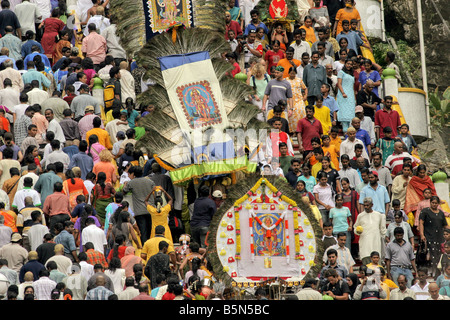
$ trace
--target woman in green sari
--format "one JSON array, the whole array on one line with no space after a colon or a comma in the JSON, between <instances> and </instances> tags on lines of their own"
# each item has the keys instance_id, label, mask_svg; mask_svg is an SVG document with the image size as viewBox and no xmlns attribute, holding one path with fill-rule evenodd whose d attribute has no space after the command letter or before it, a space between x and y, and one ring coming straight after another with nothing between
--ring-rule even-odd
<instances>
[{"instance_id":1,"label":"woman in green sari","mask_svg":"<svg viewBox=\"0 0 450 320\"><path fill-rule=\"evenodd\" d=\"M91 197L91 201L97 213L97 216L103 226L105 222L106 211L106 207L112 202L113 202L116 191L113 186L110 182L106 182L106 174L103 172L99 172L97 176L97 180L95 185L92 191Z\"/></svg>"}]
</instances>

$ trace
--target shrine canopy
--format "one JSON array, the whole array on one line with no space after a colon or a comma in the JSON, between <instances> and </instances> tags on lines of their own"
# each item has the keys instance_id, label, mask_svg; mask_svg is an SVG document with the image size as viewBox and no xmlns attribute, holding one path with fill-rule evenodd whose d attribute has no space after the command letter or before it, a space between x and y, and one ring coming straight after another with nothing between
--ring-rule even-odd
<instances>
[{"instance_id":1,"label":"shrine canopy","mask_svg":"<svg viewBox=\"0 0 450 320\"><path fill-rule=\"evenodd\" d=\"M321 230L311 212L310 207L303 204L299 195L295 194L285 181L273 176L260 176L255 184L246 190L241 188L241 196L235 199L233 203L224 203L221 208L222 215L216 222L214 243L217 255L217 260L215 268L235 282L239 282L265 280L273 278L301 280L305 278L316 277L321 264Z\"/></svg>"}]
</instances>

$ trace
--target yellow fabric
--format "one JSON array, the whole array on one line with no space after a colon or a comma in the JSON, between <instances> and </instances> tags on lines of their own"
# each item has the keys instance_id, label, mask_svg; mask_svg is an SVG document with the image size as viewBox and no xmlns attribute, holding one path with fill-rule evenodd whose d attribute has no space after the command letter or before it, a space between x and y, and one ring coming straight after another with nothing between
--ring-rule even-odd
<instances>
[{"instance_id":1,"label":"yellow fabric","mask_svg":"<svg viewBox=\"0 0 450 320\"><path fill-rule=\"evenodd\" d=\"M321 170L322 170L322 163L320 162L318 162L312 166L311 171L311 175L315 178L317 177L317 173ZM332 161L330 164L331 168L336 169Z\"/></svg>"},{"instance_id":2,"label":"yellow fabric","mask_svg":"<svg viewBox=\"0 0 450 320\"><path fill-rule=\"evenodd\" d=\"M320 211L316 205L310 205L312 212L314 216L318 223L322 219L322 215L321 215Z\"/></svg>"},{"instance_id":3,"label":"yellow fabric","mask_svg":"<svg viewBox=\"0 0 450 320\"><path fill-rule=\"evenodd\" d=\"M149 205L147 205L147 210L150 214L152 219L152 228L150 238L153 238L155 235L155 230L156 226L160 225L164 226L165 230L165 234L164 236L168 239L173 242L173 241L170 229L168 223L168 217L171 210L171 205L169 204L164 205L166 206L161 207L161 212L157 212L157 208L153 206Z\"/></svg>"},{"instance_id":4,"label":"yellow fabric","mask_svg":"<svg viewBox=\"0 0 450 320\"><path fill-rule=\"evenodd\" d=\"M290 132L296 132L298 121L303 118L306 117L304 97L303 96L302 91L307 89L302 79L296 77L293 81L289 77L284 80L287 80L291 85L293 97L293 111L291 117L289 117L289 128Z\"/></svg>"},{"instance_id":5,"label":"yellow fabric","mask_svg":"<svg viewBox=\"0 0 450 320\"><path fill-rule=\"evenodd\" d=\"M341 138L338 135L334 140L330 135L330 145L334 145L336 146L336 150L340 150L340 146L342 142Z\"/></svg>"},{"instance_id":6,"label":"yellow fabric","mask_svg":"<svg viewBox=\"0 0 450 320\"><path fill-rule=\"evenodd\" d=\"M305 29L306 33L306 35L305 40L309 42L314 43L318 40L317 39L315 35L315 31L313 27L309 27L309 28L304 25L303 25L299 28L301 29Z\"/></svg>"},{"instance_id":7,"label":"yellow fabric","mask_svg":"<svg viewBox=\"0 0 450 320\"><path fill-rule=\"evenodd\" d=\"M331 160L331 162L338 171L339 169L339 158L338 154L339 150L335 145L331 145L331 143L329 147L322 146L323 152L326 157L329 152L329 156Z\"/></svg>"},{"instance_id":8,"label":"yellow fabric","mask_svg":"<svg viewBox=\"0 0 450 320\"><path fill-rule=\"evenodd\" d=\"M86 133L86 141L89 141L89 136L93 134L97 135L98 139L98 142L106 148L110 150L112 149L113 145L112 145L110 137L108 133L105 129L97 128L93 128Z\"/></svg>"},{"instance_id":9,"label":"yellow fabric","mask_svg":"<svg viewBox=\"0 0 450 320\"><path fill-rule=\"evenodd\" d=\"M330 110L328 107L324 106L320 107L314 106L315 110L314 117L320 121L322 125L323 133L324 134L328 135L331 127L331 123Z\"/></svg>"}]
</instances>

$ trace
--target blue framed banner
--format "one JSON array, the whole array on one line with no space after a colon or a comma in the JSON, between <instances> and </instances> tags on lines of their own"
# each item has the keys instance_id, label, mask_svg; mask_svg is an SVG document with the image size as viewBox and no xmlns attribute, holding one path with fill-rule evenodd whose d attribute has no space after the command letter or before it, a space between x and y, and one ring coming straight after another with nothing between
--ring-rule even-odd
<instances>
[{"instance_id":1,"label":"blue framed banner","mask_svg":"<svg viewBox=\"0 0 450 320\"><path fill-rule=\"evenodd\" d=\"M186 54L166 56L159 58L160 65L167 93L181 129L190 132L196 129L214 128L223 129L228 126L228 122L222 96L220 85L216 75L208 52L204 51Z\"/></svg>"}]
</instances>

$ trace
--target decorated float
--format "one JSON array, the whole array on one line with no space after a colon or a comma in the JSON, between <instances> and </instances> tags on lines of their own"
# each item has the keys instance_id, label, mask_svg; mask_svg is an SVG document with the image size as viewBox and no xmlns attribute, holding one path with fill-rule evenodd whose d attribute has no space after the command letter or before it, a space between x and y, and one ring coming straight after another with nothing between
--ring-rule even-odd
<instances>
[{"instance_id":1,"label":"decorated float","mask_svg":"<svg viewBox=\"0 0 450 320\"><path fill-rule=\"evenodd\" d=\"M304 203L301 198L284 180L274 176L265 176L249 175L246 180L235 184L229 191L227 199L219 209L211 224L208 240L208 258L214 269L215 276L225 283L240 287L262 286L276 281L288 287L300 286L304 279L316 277L322 266L323 247L320 240L322 232L308 205Z\"/></svg>"}]
</instances>

